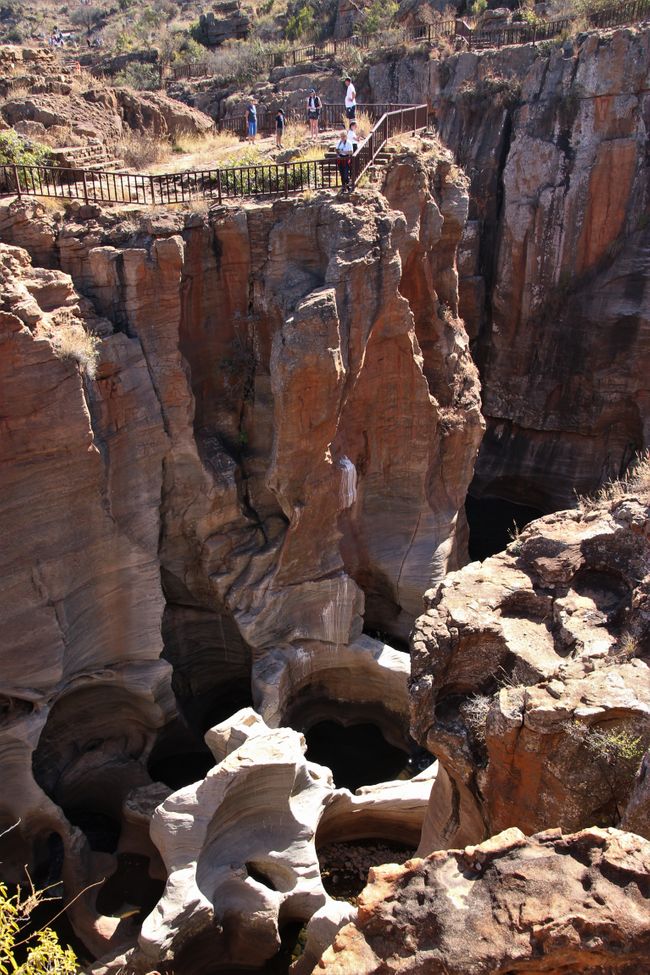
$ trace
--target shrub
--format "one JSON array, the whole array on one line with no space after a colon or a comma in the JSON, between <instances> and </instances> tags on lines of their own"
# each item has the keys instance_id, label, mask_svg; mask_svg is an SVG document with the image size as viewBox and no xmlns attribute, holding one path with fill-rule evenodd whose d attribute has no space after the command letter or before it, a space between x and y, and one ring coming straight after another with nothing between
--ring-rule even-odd
<instances>
[{"instance_id":1,"label":"shrub","mask_svg":"<svg viewBox=\"0 0 650 975\"><path fill-rule=\"evenodd\" d=\"M596 763L610 791L613 809L613 825L620 820L623 806L628 797L648 742L640 735L636 735L624 728L608 728L590 727L580 722L575 721L567 723L566 730L569 737L581 745L585 754L591 761Z\"/></svg>"},{"instance_id":2,"label":"shrub","mask_svg":"<svg viewBox=\"0 0 650 975\"><path fill-rule=\"evenodd\" d=\"M487 0L474 0L471 6L471 12L473 16L477 17L484 13L488 6Z\"/></svg>"},{"instance_id":3,"label":"shrub","mask_svg":"<svg viewBox=\"0 0 650 975\"><path fill-rule=\"evenodd\" d=\"M79 365L82 372L91 379L95 378L99 354L100 338L88 332L77 321L60 324L46 334L52 345L54 352L59 358L75 360Z\"/></svg>"},{"instance_id":4,"label":"shrub","mask_svg":"<svg viewBox=\"0 0 650 975\"><path fill-rule=\"evenodd\" d=\"M76 975L78 968L75 953L69 948L65 948L59 943L57 935L48 927L41 928L32 934L26 932L30 922L30 916L39 903L48 899L43 891L37 891L32 887L30 893L25 897L20 887L15 895L10 896L7 887L0 881L0 972L5 973L11 972L19 975ZM26 955L21 964L16 957L16 949L22 947Z\"/></svg>"},{"instance_id":5,"label":"shrub","mask_svg":"<svg viewBox=\"0 0 650 975\"><path fill-rule=\"evenodd\" d=\"M70 17L70 22L76 26L80 26L85 28L88 34L93 28L99 25L103 18L103 13L100 7L85 5L74 11Z\"/></svg>"},{"instance_id":6,"label":"shrub","mask_svg":"<svg viewBox=\"0 0 650 975\"><path fill-rule=\"evenodd\" d=\"M117 145L118 156L125 161L127 168L139 170L165 160L171 151L171 146L166 139L151 134L130 132Z\"/></svg>"},{"instance_id":7,"label":"shrub","mask_svg":"<svg viewBox=\"0 0 650 975\"><path fill-rule=\"evenodd\" d=\"M114 82L116 86L124 86L143 91L151 91L160 89L161 85L160 74L159 68L155 64L137 63L132 63L127 66L115 76Z\"/></svg>"},{"instance_id":8,"label":"shrub","mask_svg":"<svg viewBox=\"0 0 650 975\"><path fill-rule=\"evenodd\" d=\"M385 30L395 16L399 8L396 0L374 0L371 4L365 11L363 19L363 32L369 35Z\"/></svg>"},{"instance_id":9,"label":"shrub","mask_svg":"<svg viewBox=\"0 0 650 975\"><path fill-rule=\"evenodd\" d=\"M458 99L470 105L475 109L483 111L493 105L501 109L515 107L521 95L521 83L515 79L488 74L484 78L476 82L465 82L458 91Z\"/></svg>"},{"instance_id":10,"label":"shrub","mask_svg":"<svg viewBox=\"0 0 650 975\"><path fill-rule=\"evenodd\" d=\"M292 13L289 14L285 30L285 35L288 40L296 40L311 31L314 25L314 12L309 2L304 2L297 6Z\"/></svg>"},{"instance_id":11,"label":"shrub","mask_svg":"<svg viewBox=\"0 0 650 975\"><path fill-rule=\"evenodd\" d=\"M0 165L8 165L13 164L29 166L45 166L51 162L51 151L49 147L33 141L20 135L13 130L0 133ZM2 179L3 189L15 190L11 176L8 182ZM24 185L24 179L21 173L20 178L20 183Z\"/></svg>"},{"instance_id":12,"label":"shrub","mask_svg":"<svg viewBox=\"0 0 650 975\"><path fill-rule=\"evenodd\" d=\"M477 693L472 695L462 704L460 709L466 723L479 743L485 744L486 740L486 724L488 715L492 702L492 698L484 694Z\"/></svg>"}]
</instances>

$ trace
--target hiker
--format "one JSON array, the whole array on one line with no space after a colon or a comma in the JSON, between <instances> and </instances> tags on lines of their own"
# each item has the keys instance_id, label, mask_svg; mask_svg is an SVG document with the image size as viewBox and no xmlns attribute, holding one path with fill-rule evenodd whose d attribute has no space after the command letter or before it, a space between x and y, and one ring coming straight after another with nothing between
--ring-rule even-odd
<instances>
[{"instance_id":1,"label":"hiker","mask_svg":"<svg viewBox=\"0 0 650 975\"><path fill-rule=\"evenodd\" d=\"M347 132L345 129L341 131L339 141L336 147L337 164L341 176L342 188L342 192L350 193L352 189L351 182L351 163L353 152L353 145L348 141Z\"/></svg>"},{"instance_id":2,"label":"hiker","mask_svg":"<svg viewBox=\"0 0 650 975\"><path fill-rule=\"evenodd\" d=\"M257 111L255 99L251 97L246 111L247 123L247 141L253 143L254 143L257 132Z\"/></svg>"},{"instance_id":3,"label":"hiker","mask_svg":"<svg viewBox=\"0 0 650 975\"><path fill-rule=\"evenodd\" d=\"M316 92L315 88L311 88L309 96L307 100L307 117L310 129L310 136L315 139L318 135L319 119L322 107L322 102L319 96Z\"/></svg>"},{"instance_id":4,"label":"hiker","mask_svg":"<svg viewBox=\"0 0 650 975\"><path fill-rule=\"evenodd\" d=\"M282 148L282 139L286 122L285 114L282 109L278 109L275 119L276 135L276 148Z\"/></svg>"},{"instance_id":5,"label":"hiker","mask_svg":"<svg viewBox=\"0 0 650 975\"><path fill-rule=\"evenodd\" d=\"M356 153L358 146L359 140L356 129L357 125L356 120L351 120L347 132L347 140L350 144L352 148L352 154Z\"/></svg>"},{"instance_id":6,"label":"hiker","mask_svg":"<svg viewBox=\"0 0 650 975\"><path fill-rule=\"evenodd\" d=\"M355 119L356 113L356 90L351 79L348 75L345 79L346 88L345 101L345 111L348 119L351 120Z\"/></svg>"}]
</instances>

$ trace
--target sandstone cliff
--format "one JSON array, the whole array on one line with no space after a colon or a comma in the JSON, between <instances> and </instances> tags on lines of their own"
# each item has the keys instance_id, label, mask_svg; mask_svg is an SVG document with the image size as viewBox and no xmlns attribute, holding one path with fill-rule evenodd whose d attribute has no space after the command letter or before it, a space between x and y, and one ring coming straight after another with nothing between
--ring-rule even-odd
<instances>
[{"instance_id":1,"label":"sandstone cliff","mask_svg":"<svg viewBox=\"0 0 650 975\"><path fill-rule=\"evenodd\" d=\"M370 66L367 91L372 101L430 100L442 138L470 178L470 211L460 255L460 313L466 321L483 382L483 408L488 423L471 492L477 496L498 497L548 511L573 505L574 491L585 492L622 473L633 454L648 443L646 363L649 353L650 296L647 273L650 244L647 154L649 99L650 29L644 27L581 35L574 41L459 54L438 62L420 54Z\"/></svg>"},{"instance_id":2,"label":"sandstone cliff","mask_svg":"<svg viewBox=\"0 0 650 975\"><path fill-rule=\"evenodd\" d=\"M200 779L213 761L201 738L207 729L252 700L282 724L305 698L314 701L312 721L335 712L345 723L345 700L356 702L398 746L407 751L405 655L360 634L364 627L403 639L420 609L422 591L464 561L465 533L462 504L482 430L477 379L461 320L456 317L455 251L468 201L464 187L438 152L431 155L429 171L405 159L401 179L409 194L408 214L400 212L397 188L388 202L369 194L358 206L322 198L192 214L102 214L97 208L73 207L65 217L17 203L2 207L4 285L3 476L3 552L6 578L3 763L12 784L3 801L3 824L21 820L16 872L26 860L63 877L69 892L102 875L111 879L76 903L73 922L94 954L132 942L139 914L122 910L120 883L134 875L141 918L155 902L166 872L146 833L148 816L161 795L147 792L153 778L176 786ZM379 678L388 657L395 663L394 693ZM265 705L272 670L285 689ZM33 250L50 270L34 267L17 244ZM299 727L310 727L305 708Z\"/></svg>"},{"instance_id":3,"label":"sandstone cliff","mask_svg":"<svg viewBox=\"0 0 650 975\"><path fill-rule=\"evenodd\" d=\"M641 759L650 742L650 700L648 574L649 561L648 472L646 463L635 480L616 490L615 497L535 521L501 554L451 574L427 596L429 610L418 620L413 634L412 729L440 760L446 774L438 775L421 847L425 851L477 840L514 825L529 833L554 826L570 831L590 825L615 826L627 821L647 836L647 821L641 811L646 788Z\"/></svg>"}]
</instances>

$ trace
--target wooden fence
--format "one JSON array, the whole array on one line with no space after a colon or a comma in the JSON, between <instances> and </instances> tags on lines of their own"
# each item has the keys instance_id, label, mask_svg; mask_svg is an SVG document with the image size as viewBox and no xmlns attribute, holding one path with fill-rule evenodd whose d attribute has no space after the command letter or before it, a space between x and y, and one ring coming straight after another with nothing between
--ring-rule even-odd
<instances>
[{"instance_id":1,"label":"wooden fence","mask_svg":"<svg viewBox=\"0 0 650 975\"><path fill-rule=\"evenodd\" d=\"M300 162L222 168L160 175L138 174L19 165L0 165L0 193L7 195L42 197L107 204L132 203L147 205L183 204L206 198L217 203L243 197L270 196L288 196L309 189L332 189L340 186L340 176L335 160L324 158ZM398 108L382 114L352 160L352 176L355 183L365 173L387 141L399 133L420 131L427 127L428 107L423 104Z\"/></svg>"}]
</instances>

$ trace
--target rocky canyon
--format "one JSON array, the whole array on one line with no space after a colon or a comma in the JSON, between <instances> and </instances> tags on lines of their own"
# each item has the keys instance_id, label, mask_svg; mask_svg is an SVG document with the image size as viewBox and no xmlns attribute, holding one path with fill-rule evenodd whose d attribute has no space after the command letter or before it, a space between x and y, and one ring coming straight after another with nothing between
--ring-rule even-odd
<instances>
[{"instance_id":1,"label":"rocky canyon","mask_svg":"<svg viewBox=\"0 0 650 975\"><path fill-rule=\"evenodd\" d=\"M416 51L374 56L358 85L372 101L428 102L428 131L398 138L374 180L345 198L324 191L272 201L158 208L0 199L0 703L0 870L10 886L32 879L65 899L65 929L86 970L97 975L225 975L232 972L361 973L642 973L650 970L650 468L647 457L650 318L648 186L650 28L583 34L564 42L432 58ZM131 102L124 91L115 101L143 133L150 117L172 119L164 97ZM207 128L206 116L179 105L178 117Z\"/></svg>"}]
</instances>

